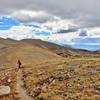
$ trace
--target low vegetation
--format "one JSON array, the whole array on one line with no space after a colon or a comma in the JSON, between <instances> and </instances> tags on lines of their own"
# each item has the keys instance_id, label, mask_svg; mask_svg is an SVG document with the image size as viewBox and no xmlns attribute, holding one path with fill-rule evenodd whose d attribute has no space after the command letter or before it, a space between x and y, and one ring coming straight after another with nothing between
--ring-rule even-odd
<instances>
[{"instance_id":1,"label":"low vegetation","mask_svg":"<svg viewBox=\"0 0 100 100\"><path fill-rule=\"evenodd\" d=\"M19 69L18 70L17 60L21 60L22 65L20 70L22 71L23 91L25 90L27 95L33 98L33 100L100 100L100 56L99 52L93 53L77 51L75 55L72 55L75 51L71 53L71 56L66 54L68 56L64 57L58 55L50 50L45 48L42 48L38 46L22 41L23 42L16 42L15 40L13 44L11 39L10 42L3 42L6 40L1 40L0 45L0 53L1 51L0 58L0 86L9 86L11 90L9 94L4 95L0 95L0 100L23 100L19 94L22 94L17 89L18 82L17 78Z\"/></svg>"}]
</instances>

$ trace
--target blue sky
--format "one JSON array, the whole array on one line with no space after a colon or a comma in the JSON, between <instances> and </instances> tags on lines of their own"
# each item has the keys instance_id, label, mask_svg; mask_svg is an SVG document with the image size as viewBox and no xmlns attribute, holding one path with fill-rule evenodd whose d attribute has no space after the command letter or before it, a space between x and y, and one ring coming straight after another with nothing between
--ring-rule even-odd
<instances>
[{"instance_id":1,"label":"blue sky","mask_svg":"<svg viewBox=\"0 0 100 100\"><path fill-rule=\"evenodd\" d=\"M0 19L0 33L1 37L7 37L7 36L15 39L16 38L20 38L20 39L32 37L38 38L63 45L68 45L66 44L72 45L70 44L74 44L76 45L72 47L77 47L85 49L89 48L89 50L100 50L100 8L100 0L1 0L0 3L0 16L4 16L8 18L6 18ZM11 16L13 18L11 18L7 16ZM82 35L79 35L79 31L80 29L80 34ZM58 34L56 35L51 35L53 34ZM86 31L83 30L86 29ZM18 35L21 34L20 36Z\"/></svg>"},{"instance_id":2,"label":"blue sky","mask_svg":"<svg viewBox=\"0 0 100 100\"><path fill-rule=\"evenodd\" d=\"M9 30L11 27L16 26L20 26L21 24L19 21L15 20L10 17L5 17L7 16L3 17L0 17L0 30ZM33 30L33 34L39 35L43 35L46 36L50 35L50 32L43 30L44 31L39 31L40 28L42 28L38 25L36 25L35 21L33 25L33 22L32 25L24 25L27 26L34 27Z\"/></svg>"},{"instance_id":3,"label":"blue sky","mask_svg":"<svg viewBox=\"0 0 100 100\"><path fill-rule=\"evenodd\" d=\"M6 17L0 17L0 32L1 32L0 35L2 32L3 31L5 31L4 35L7 31L8 33L6 34L10 36L13 33L9 33L11 32L11 28L15 26L16 26L16 29L18 25L19 26L24 25L26 28L26 32L28 29L30 33L36 36L36 37L41 39L41 36L44 41L45 39L50 42L51 42L65 46L66 45L68 45L74 48L83 49L89 50L91 51L100 50L100 37L99 32L95 37L95 34L92 36L88 36L86 31L85 34L85 36L83 30L79 32L77 30L77 32L67 33L63 33L63 37L61 33L54 33L51 29L51 31L49 30L46 29L48 28L41 26L43 25L35 22L30 23L23 25L25 24L21 22L16 20L12 19L12 17L8 17L4 16ZM15 32L17 34L13 37L15 37L19 35L20 38L20 34ZM22 33L20 30L20 29L21 28L17 29L18 31ZM79 36L77 37L74 36L78 34L79 33ZM52 38L52 34L55 34L55 36ZM58 36L57 37L56 34L60 35L59 36L59 39ZM70 38L71 34L73 37L72 36L70 40ZM84 34L82 35L80 37L80 34ZM29 29L30 26L31 32ZM52 40L49 40L50 37ZM89 34L91 35L91 33ZM71 41L68 41L69 40Z\"/></svg>"},{"instance_id":4,"label":"blue sky","mask_svg":"<svg viewBox=\"0 0 100 100\"><path fill-rule=\"evenodd\" d=\"M19 25L19 23L11 18L4 17L0 17L0 30L6 30L12 27L13 26Z\"/></svg>"},{"instance_id":5,"label":"blue sky","mask_svg":"<svg viewBox=\"0 0 100 100\"><path fill-rule=\"evenodd\" d=\"M97 44L92 45L86 44L76 44L78 43L75 44L71 46L72 48L81 49L85 50L94 51L100 50L100 45L95 45Z\"/></svg>"},{"instance_id":6,"label":"blue sky","mask_svg":"<svg viewBox=\"0 0 100 100\"><path fill-rule=\"evenodd\" d=\"M46 36L50 35L50 32L43 31L41 32L35 32L36 35L42 35ZM34 34L34 31L33 32Z\"/></svg>"},{"instance_id":7,"label":"blue sky","mask_svg":"<svg viewBox=\"0 0 100 100\"><path fill-rule=\"evenodd\" d=\"M99 12L100 4L100 0L1 0L0 3L0 16L12 16L13 18L18 20L26 24L27 23L32 23L33 21L39 23L46 25L48 28L53 30L53 31L67 30L67 32L72 31L74 31L78 29L85 28L89 28L100 27L100 10ZM74 27L72 26L77 26L73 28L75 29L68 30L68 25ZM1 25L2 29L5 29L10 27L8 26L2 27ZM14 24L16 23L11 23Z\"/></svg>"}]
</instances>

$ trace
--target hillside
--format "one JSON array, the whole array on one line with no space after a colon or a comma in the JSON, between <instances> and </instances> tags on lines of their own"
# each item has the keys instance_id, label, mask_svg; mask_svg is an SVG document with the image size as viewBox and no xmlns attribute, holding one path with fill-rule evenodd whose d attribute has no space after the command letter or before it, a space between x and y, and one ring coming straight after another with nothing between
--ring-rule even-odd
<instances>
[{"instance_id":1,"label":"hillside","mask_svg":"<svg viewBox=\"0 0 100 100\"><path fill-rule=\"evenodd\" d=\"M46 49L59 55L63 57L82 57L82 56L86 57L89 56L87 57L92 56L99 56L100 58L100 54L99 51L95 52L88 51L86 50L78 49L74 49L70 47L66 47L62 46L52 43L45 41L44 41L37 39L25 39L21 41L23 41L23 42L31 44L37 46L41 48Z\"/></svg>"},{"instance_id":2,"label":"hillside","mask_svg":"<svg viewBox=\"0 0 100 100\"><path fill-rule=\"evenodd\" d=\"M35 65L40 64L42 65L47 62L47 63L51 62L55 62L58 61L58 62L62 60L62 57L59 56L51 52L40 48L32 45L30 45L26 43L22 43L20 42L7 39L8 40L2 39L0 39L0 86L5 85L6 87L6 85L10 87L11 89L11 93L7 96L4 95L2 98L2 96L0 96L0 100L4 99L5 100L14 100L19 98L19 95L16 94L18 91L16 87L17 87L17 62L19 59L22 63L23 67L24 69L24 67L29 68L29 66L37 66ZM0 90L0 95L1 95L1 91Z\"/></svg>"},{"instance_id":3,"label":"hillside","mask_svg":"<svg viewBox=\"0 0 100 100\"><path fill-rule=\"evenodd\" d=\"M21 41L37 46L41 48L49 50L57 54L65 57L72 56L80 56L82 54L87 54L91 53L91 52L84 50L74 49L66 47L61 46L56 44L44 41L36 39L25 39Z\"/></svg>"},{"instance_id":4,"label":"hillside","mask_svg":"<svg viewBox=\"0 0 100 100\"><path fill-rule=\"evenodd\" d=\"M79 50L73 51L75 53L76 51L82 55L84 56L72 56L72 53L71 54L72 57L68 57L68 55L67 54L67 58L63 57L60 56L55 53L56 50L64 50L60 46L45 42L39 40L17 41L0 39L0 90L4 89L3 85L4 86L8 86L9 87L5 87L6 91L7 92L1 93L4 91L0 91L0 100L99 100L100 96L100 58L96 56L91 56L91 53L83 51L82 52ZM20 60L22 64L21 69L18 69L18 66L17 61ZM83 54L88 55L87 58ZM98 54L99 56L99 53L95 54L97 55ZM68 51L70 50L72 49L68 49ZM68 53L72 52L72 51L68 52Z\"/></svg>"}]
</instances>

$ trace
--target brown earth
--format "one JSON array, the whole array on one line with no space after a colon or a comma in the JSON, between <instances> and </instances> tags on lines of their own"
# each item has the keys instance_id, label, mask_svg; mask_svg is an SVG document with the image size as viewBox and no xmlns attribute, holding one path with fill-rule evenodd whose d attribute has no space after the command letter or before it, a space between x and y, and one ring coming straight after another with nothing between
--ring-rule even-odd
<instances>
[{"instance_id":1,"label":"brown earth","mask_svg":"<svg viewBox=\"0 0 100 100\"><path fill-rule=\"evenodd\" d=\"M6 85L10 87L11 88L11 92L9 95L3 96L0 97L0 100L32 100L30 99L37 100L100 100L100 55L99 51L91 53L92 52L77 50L71 49L67 49L63 47L45 42L41 42L40 40L34 40L22 41L16 42L18 41L0 39L0 85ZM18 68L17 62L19 59L22 63L22 68L18 70L17 66ZM63 57L61 56L60 56L58 52L62 53L62 55L67 55Z\"/></svg>"}]
</instances>

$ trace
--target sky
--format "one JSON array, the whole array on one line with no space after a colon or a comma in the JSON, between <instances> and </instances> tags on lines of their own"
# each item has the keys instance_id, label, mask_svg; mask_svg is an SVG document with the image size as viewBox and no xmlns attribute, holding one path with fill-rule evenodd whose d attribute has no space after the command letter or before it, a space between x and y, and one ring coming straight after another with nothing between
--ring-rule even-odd
<instances>
[{"instance_id":1,"label":"sky","mask_svg":"<svg viewBox=\"0 0 100 100\"><path fill-rule=\"evenodd\" d=\"M38 22L45 23L49 21L51 22L58 21L65 21L65 24L67 21L71 21L77 25L81 27L95 27L100 26L100 15L99 11L100 5L100 0L0 0L0 15L10 15L22 21L27 22L31 21L33 20Z\"/></svg>"},{"instance_id":2,"label":"sky","mask_svg":"<svg viewBox=\"0 0 100 100\"><path fill-rule=\"evenodd\" d=\"M99 12L100 4L100 0L0 0L0 16L12 17L13 20L3 19L1 17L0 25L0 29L4 30L9 29L13 29L12 26L15 26L14 29L19 25L19 23L26 25L33 25L33 22L38 23L40 23L40 27L41 25L45 26L47 28L45 32L44 30L43 32L44 28L43 26L43 30L41 32L40 30L35 32L37 34L45 34L50 35L48 32L48 30L52 31L52 33L56 33L58 34L58 37L55 36L55 34L53 34L50 38L49 40L51 40L54 42L60 43L58 42L59 38L61 38L61 40L66 41L63 45L68 44L67 38L68 39L71 35L71 42L73 42L72 40L73 38L72 31L75 37L76 32L78 35L81 34L81 39L80 41L78 36L77 39L74 39L74 43L78 42L79 46L81 44L82 46L82 42L84 42L83 38L87 36L87 39L85 39L85 43L92 40L91 37L94 38L93 44L93 49L95 45L95 44L100 47L100 43L99 39L95 42L96 37L97 38L100 38L100 10ZM29 31L30 33L30 28L27 26ZM2 30L1 33L0 34L3 34ZM53 38L52 40L51 38L52 36ZM66 36L66 38L63 37ZM20 29L19 26L18 28ZM68 35L65 34L70 34ZM33 29L32 30L33 32ZM63 35L64 34L66 35Z\"/></svg>"}]
</instances>

